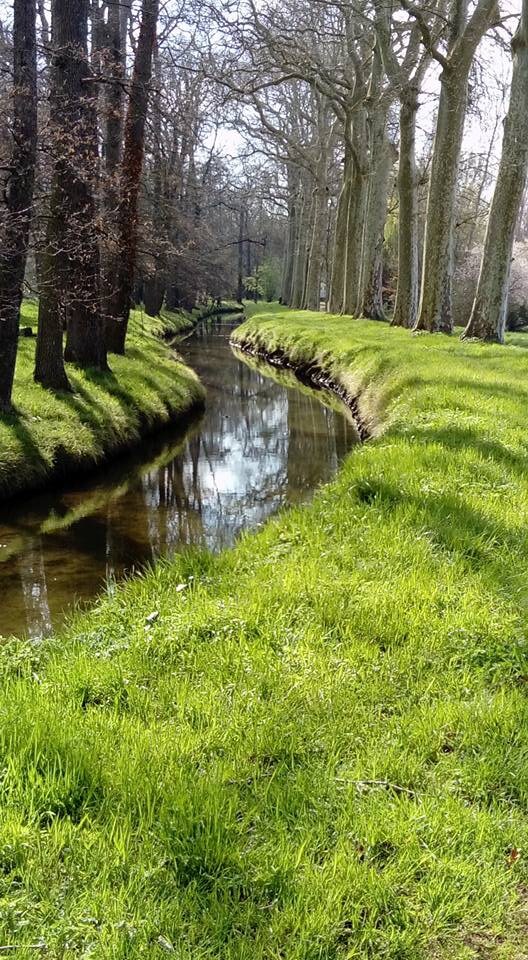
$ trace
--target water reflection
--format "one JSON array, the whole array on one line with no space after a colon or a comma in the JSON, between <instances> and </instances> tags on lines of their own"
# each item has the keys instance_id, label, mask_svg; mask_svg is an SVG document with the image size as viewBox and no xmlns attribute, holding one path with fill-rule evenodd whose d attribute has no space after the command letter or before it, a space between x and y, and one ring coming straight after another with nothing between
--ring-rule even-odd
<instances>
[{"instance_id":1,"label":"water reflection","mask_svg":"<svg viewBox=\"0 0 528 960\"><path fill-rule=\"evenodd\" d=\"M135 456L122 459L113 468L55 494L31 497L18 507L6 506L0 514L0 634L27 633L35 639L47 634L71 605L92 598L102 588L159 556L172 553L187 544L217 549L230 545L240 530L257 525L281 506L305 501L315 488L332 477L345 454L358 439L353 425L341 411L337 412L293 380L236 356L227 343L232 327L224 322L203 327L180 345L182 355L198 372L208 389L207 412L184 433L174 428L144 443Z\"/></svg>"}]
</instances>

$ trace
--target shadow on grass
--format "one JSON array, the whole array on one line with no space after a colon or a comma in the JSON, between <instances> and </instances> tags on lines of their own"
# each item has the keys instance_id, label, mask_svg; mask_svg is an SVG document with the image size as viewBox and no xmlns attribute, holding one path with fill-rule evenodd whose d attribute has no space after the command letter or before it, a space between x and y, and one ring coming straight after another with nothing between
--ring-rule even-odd
<instances>
[{"instance_id":1,"label":"shadow on grass","mask_svg":"<svg viewBox=\"0 0 528 960\"><path fill-rule=\"evenodd\" d=\"M25 421L26 416L14 407L9 412L0 412L0 422L7 426L20 444L24 457L24 461L35 474L43 474L49 466L41 453L39 447ZM13 466L12 471L2 471L2 478L1 485L10 491L17 484L13 482L20 466Z\"/></svg>"},{"instance_id":2,"label":"shadow on grass","mask_svg":"<svg viewBox=\"0 0 528 960\"><path fill-rule=\"evenodd\" d=\"M449 450L463 450L471 448L486 460L491 460L498 465L502 464L520 473L524 478L528 469L528 449L523 453L517 453L495 440L487 439L478 429L462 428L449 427L443 428L424 427L415 429L413 440L424 443L434 443L440 445Z\"/></svg>"},{"instance_id":3,"label":"shadow on grass","mask_svg":"<svg viewBox=\"0 0 528 960\"><path fill-rule=\"evenodd\" d=\"M362 479L354 490L358 500L390 513L402 506L405 511L405 521L409 531L414 530L418 539L427 539L433 548L455 560L461 561L468 571L479 576L491 594L510 601L514 595L518 604L518 595L512 592L512 584L525 576L518 563L519 550L528 554L528 528L521 530L485 513L470 505L455 494L438 492L414 494L390 483L374 478Z\"/></svg>"}]
</instances>

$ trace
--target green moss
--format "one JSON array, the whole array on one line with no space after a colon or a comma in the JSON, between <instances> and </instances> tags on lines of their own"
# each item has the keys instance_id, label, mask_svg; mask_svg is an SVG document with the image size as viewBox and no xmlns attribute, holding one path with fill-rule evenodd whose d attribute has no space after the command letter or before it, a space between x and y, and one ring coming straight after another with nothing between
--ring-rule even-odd
<instances>
[{"instance_id":1,"label":"green moss","mask_svg":"<svg viewBox=\"0 0 528 960\"><path fill-rule=\"evenodd\" d=\"M0 831L0 943L47 943L51 957L134 958L173 955L194 960L344 960L348 958L519 958L528 952L523 911L528 880L528 662L526 574L528 563L528 446L526 438L528 355L519 336L505 348L464 344L441 337L418 337L374 323L317 315L284 313L252 318L238 336L323 363L355 389L379 437L351 453L336 481L322 489L309 507L287 511L222 555L185 554L128 583L39 650L16 642L3 647L0 737L2 816Z\"/></svg>"},{"instance_id":2,"label":"green moss","mask_svg":"<svg viewBox=\"0 0 528 960\"><path fill-rule=\"evenodd\" d=\"M59 462L71 469L96 464L114 451L134 444L143 433L184 413L204 395L196 376L158 338L168 327L175 333L190 326L192 322L187 316L173 314L166 318L153 319L135 310L132 314L126 357L110 357L111 373L83 372L69 366L68 373L73 389L73 394L58 394L45 390L33 382L35 340L21 337L13 398L15 414L0 416L0 496L41 485L54 475ZM36 326L36 304L27 301L23 306L22 325Z\"/></svg>"}]
</instances>

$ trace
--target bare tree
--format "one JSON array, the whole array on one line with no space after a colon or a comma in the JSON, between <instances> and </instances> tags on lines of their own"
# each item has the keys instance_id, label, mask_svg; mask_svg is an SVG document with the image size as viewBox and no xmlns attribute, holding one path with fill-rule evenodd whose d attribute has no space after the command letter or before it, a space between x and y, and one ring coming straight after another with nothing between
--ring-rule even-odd
<instances>
[{"instance_id":1,"label":"bare tree","mask_svg":"<svg viewBox=\"0 0 528 960\"><path fill-rule=\"evenodd\" d=\"M454 264L453 237L457 177L466 113L468 77L478 45L497 15L497 0L478 0L473 13L468 17L468 0L452 0L450 8L450 34L445 55L434 42L427 22L421 10L407 0L402 0L402 6L416 18L421 29L423 42L430 54L442 66L440 95L430 176L425 231L421 298L416 329L432 332L439 331L450 333L453 327L452 302L452 284Z\"/></svg>"},{"instance_id":2,"label":"bare tree","mask_svg":"<svg viewBox=\"0 0 528 960\"><path fill-rule=\"evenodd\" d=\"M505 122L501 161L488 221L486 237L477 290L470 318L463 335L466 339L475 338L503 343L506 324L511 261L515 229L525 189L528 169L528 0L522 0L522 11L518 28L512 41L513 70L509 106Z\"/></svg>"}]
</instances>

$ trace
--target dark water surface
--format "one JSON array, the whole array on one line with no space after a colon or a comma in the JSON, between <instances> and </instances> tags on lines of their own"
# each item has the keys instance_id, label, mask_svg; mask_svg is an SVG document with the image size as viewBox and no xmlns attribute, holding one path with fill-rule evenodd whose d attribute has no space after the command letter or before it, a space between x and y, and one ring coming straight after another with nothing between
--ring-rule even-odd
<instances>
[{"instance_id":1,"label":"dark water surface","mask_svg":"<svg viewBox=\"0 0 528 960\"><path fill-rule=\"evenodd\" d=\"M75 604L89 600L124 576L160 556L170 554L189 544L218 549L230 545L241 530L258 525L281 506L306 501L317 486L331 478L358 436L348 416L329 398L301 387L290 377L276 374L270 367L248 363L229 348L229 337L234 327L226 321L204 324L177 347L208 388L206 413L184 430L174 427L143 442L137 451L79 482L0 507L0 635L27 634L35 639L49 633Z\"/></svg>"}]
</instances>

